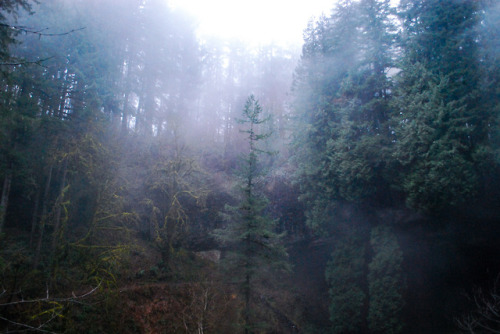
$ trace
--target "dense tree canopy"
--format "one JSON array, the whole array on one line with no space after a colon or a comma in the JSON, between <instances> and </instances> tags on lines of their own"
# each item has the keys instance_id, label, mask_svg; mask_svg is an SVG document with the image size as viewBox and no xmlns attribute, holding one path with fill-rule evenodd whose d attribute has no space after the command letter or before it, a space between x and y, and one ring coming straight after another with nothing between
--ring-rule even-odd
<instances>
[{"instance_id":1,"label":"dense tree canopy","mask_svg":"<svg viewBox=\"0 0 500 334\"><path fill-rule=\"evenodd\" d=\"M337 242L327 269L331 300L330 313L334 332L343 333L365 332L367 327L374 332L401 332L401 323L394 316L400 314L402 293L399 289L401 258L387 258L377 244L398 248L398 241L384 231L389 228L386 222L372 219L372 242L363 229L345 233L344 219L339 219L347 203L356 203L368 216L384 208L399 208L406 206L422 213L439 216L468 205L498 206L498 193L491 190L492 182L498 186L498 164L494 152L499 148L490 129L498 127L498 97L486 92L493 83L488 72L497 67L490 62L497 57L485 56L498 41L486 42L485 31L492 32L488 18L498 10L486 1L401 1L399 8L391 8L388 1L341 1L333 10L332 15L311 24L306 32L302 55L296 74L294 111L298 120L295 130L294 147L298 178L307 210L307 219L310 226L336 238ZM374 300L382 295L377 291L382 281L389 284L382 289L394 299L390 301ZM381 262L387 260L385 269L375 269ZM360 320L344 322L348 316ZM368 314L363 314L368 303Z\"/></svg>"}]
</instances>

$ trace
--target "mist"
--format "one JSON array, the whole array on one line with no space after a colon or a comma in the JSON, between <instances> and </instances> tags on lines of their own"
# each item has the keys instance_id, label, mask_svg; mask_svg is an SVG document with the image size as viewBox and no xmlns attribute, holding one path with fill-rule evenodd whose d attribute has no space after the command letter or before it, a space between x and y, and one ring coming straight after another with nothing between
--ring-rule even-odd
<instances>
[{"instance_id":1,"label":"mist","mask_svg":"<svg viewBox=\"0 0 500 334\"><path fill-rule=\"evenodd\" d=\"M500 308L496 287L500 270L498 234L500 192L499 127L499 5L493 1L399 1L368 0L333 2L323 16L310 19L297 46L290 36L251 39L243 33L212 34L193 8L161 0L85 1L50 0L37 3L21 0L0 5L0 286L0 330L7 332L25 331L63 333L457 333L498 332ZM267 20L284 26L297 15L284 9L276 18L266 11ZM318 14L311 6L300 7Z\"/></svg>"}]
</instances>

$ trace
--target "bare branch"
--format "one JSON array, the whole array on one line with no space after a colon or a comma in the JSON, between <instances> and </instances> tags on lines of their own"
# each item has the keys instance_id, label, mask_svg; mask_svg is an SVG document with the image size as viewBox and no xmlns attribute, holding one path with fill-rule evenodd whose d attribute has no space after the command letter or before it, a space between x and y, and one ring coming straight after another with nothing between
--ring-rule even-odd
<instances>
[{"instance_id":1,"label":"bare branch","mask_svg":"<svg viewBox=\"0 0 500 334\"><path fill-rule=\"evenodd\" d=\"M23 61L7 63L0 63L0 66L13 66L32 65L36 65L44 68L48 68L42 63L54 58L53 56L51 57L49 57L34 61Z\"/></svg>"},{"instance_id":2,"label":"bare branch","mask_svg":"<svg viewBox=\"0 0 500 334\"><path fill-rule=\"evenodd\" d=\"M17 26L1 23L0 22L0 26L8 28L17 31L27 34L32 34L36 35L40 38L43 36L51 37L56 36L62 36L66 35L86 29L86 27L82 27L70 30L65 32L59 33L48 33L42 32L47 30L50 28L45 28L40 30L36 30L32 28L21 26Z\"/></svg>"},{"instance_id":3,"label":"bare branch","mask_svg":"<svg viewBox=\"0 0 500 334\"><path fill-rule=\"evenodd\" d=\"M478 330L485 330L490 333L500 333L500 297L498 293L498 283L500 279L500 275L496 281L491 290L485 293L482 289L475 289L472 296L468 298L475 304L475 309L470 313L465 315L461 318L455 320L460 329L472 334L477 333Z\"/></svg>"},{"instance_id":4,"label":"bare branch","mask_svg":"<svg viewBox=\"0 0 500 334\"><path fill-rule=\"evenodd\" d=\"M86 29L86 27L82 27L59 33L51 33L43 32L50 28L45 28L40 30L36 30L28 27L11 25L3 23L0 23L0 27L11 29L15 31L24 33L29 34L37 35L40 39L42 36L47 37L51 37L68 35L82 30ZM0 63L0 66L11 66L32 65L37 65L46 68L42 63L50 59L55 58L53 57L46 58L34 61L26 61L10 62Z\"/></svg>"},{"instance_id":5,"label":"bare branch","mask_svg":"<svg viewBox=\"0 0 500 334\"><path fill-rule=\"evenodd\" d=\"M83 294L78 296L74 295L74 292L72 297L64 298L50 298L48 289L47 289L45 298L25 300L21 300L7 303L0 304L0 307L16 305L23 304L35 303L48 302L74 302L79 303L78 300L87 297L97 291L101 285L102 281L96 286L89 291Z\"/></svg>"},{"instance_id":6,"label":"bare branch","mask_svg":"<svg viewBox=\"0 0 500 334\"><path fill-rule=\"evenodd\" d=\"M25 328L27 329L25 330L39 331L37 332L47 333L58 334L58 333L50 331L44 330L43 327L45 326L57 316L55 315L48 320L48 321L37 327L35 327L25 324L16 322L0 316L0 319L5 321L11 324ZM14 331L16 332L9 331L3 333L12 333L19 332L19 330Z\"/></svg>"},{"instance_id":7,"label":"bare branch","mask_svg":"<svg viewBox=\"0 0 500 334\"><path fill-rule=\"evenodd\" d=\"M44 329L48 324L58 317L60 317L64 308L63 303L70 303L83 304L80 300L89 296L97 291L101 285L102 281L99 284L87 292L80 295L77 295L73 292L71 297L65 298L50 298L48 287L47 289L45 298L25 300L21 300L0 304L2 308L13 306L17 306L31 304L47 304L51 307L35 317L39 318L43 314L51 314L51 316L42 323L37 326L33 326L29 324L16 321L0 316L0 320L4 321L12 325L19 327L18 329L8 330L2 333L16 333L36 331L36 332L57 334L54 332ZM0 295L2 296L7 292L4 290Z\"/></svg>"}]
</instances>

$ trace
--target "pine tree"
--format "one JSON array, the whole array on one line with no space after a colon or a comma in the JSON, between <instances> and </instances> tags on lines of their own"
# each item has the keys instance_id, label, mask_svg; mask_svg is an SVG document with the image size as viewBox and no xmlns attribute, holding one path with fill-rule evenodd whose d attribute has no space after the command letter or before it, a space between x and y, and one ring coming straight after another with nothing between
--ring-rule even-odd
<instances>
[{"instance_id":1,"label":"pine tree","mask_svg":"<svg viewBox=\"0 0 500 334\"><path fill-rule=\"evenodd\" d=\"M262 289L262 282L273 269L287 269L285 260L287 255L283 246L280 242L280 236L274 232L275 221L264 213L268 201L259 189L261 181L262 167L259 163L259 155L265 152L260 149L258 144L270 135L268 134L258 134L259 126L268 120L260 117L262 109L253 95L248 98L243 111L243 119L239 122L247 126L242 132L247 133L248 153L244 160L240 173L242 182L241 187L241 202L235 207L227 207L229 224L226 229L218 231L216 235L220 240L228 244L232 250L227 259L227 267L231 272L239 287L244 299L244 308L243 313L245 333L253 333L259 330L259 327L265 326L264 319L259 309L263 307L261 297L257 296L258 289Z\"/></svg>"}]
</instances>

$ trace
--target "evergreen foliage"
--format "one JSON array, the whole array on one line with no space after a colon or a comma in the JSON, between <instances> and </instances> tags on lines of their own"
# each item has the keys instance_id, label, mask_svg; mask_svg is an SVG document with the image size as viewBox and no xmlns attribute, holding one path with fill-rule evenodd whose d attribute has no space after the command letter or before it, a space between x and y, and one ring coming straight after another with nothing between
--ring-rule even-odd
<instances>
[{"instance_id":1,"label":"evergreen foliage","mask_svg":"<svg viewBox=\"0 0 500 334\"><path fill-rule=\"evenodd\" d=\"M403 67L397 87L393 106L399 115L394 118L394 128L396 140L395 155L405 167L411 167L403 173L402 185L407 195L407 202L413 207L435 212L447 207L457 206L474 197L479 188L478 182L481 177L479 165L483 163L479 157L484 149L486 137L485 127L490 121L489 112L483 109L478 93L480 75L477 37L474 30L480 20L481 12L477 2L463 1L445 1L436 3L418 2L402 2L401 9L405 30L402 41L404 48ZM439 189L449 189L445 194Z\"/></svg>"},{"instance_id":2,"label":"evergreen foliage","mask_svg":"<svg viewBox=\"0 0 500 334\"><path fill-rule=\"evenodd\" d=\"M367 295L364 288L365 282L364 274L366 265L365 261L366 253L364 242L359 233L351 232L350 235L345 236L336 243L334 251L326 269L326 279L329 285L330 305L329 304L330 319L332 324L331 333L356 333L361 332L365 325L364 305L367 303Z\"/></svg>"},{"instance_id":3,"label":"evergreen foliage","mask_svg":"<svg viewBox=\"0 0 500 334\"><path fill-rule=\"evenodd\" d=\"M482 33L477 29L485 12L479 3L470 1L402 2L397 12L385 1L368 1L357 3L345 1L338 4L330 18L323 18L310 26L306 34L301 62L296 73L296 96L295 105L298 121L295 144L304 199L309 205L309 223L313 226L325 226L326 222L315 214L329 209L318 207L336 200L394 205L403 198L409 206L423 211L436 213L457 206L474 197L482 187L480 182L486 175L484 164L491 166L493 145L489 127L496 122L497 113L491 105L492 95L482 98L479 88L487 74L482 75L481 49ZM402 32L396 37L394 18L396 14L403 20ZM446 193L440 192L443 188L450 189Z\"/></svg>"},{"instance_id":4,"label":"evergreen foliage","mask_svg":"<svg viewBox=\"0 0 500 334\"><path fill-rule=\"evenodd\" d=\"M368 280L369 296L368 326L373 333L399 333L403 332L402 311L404 305L403 298L403 293L405 288L402 273L402 268L403 256L396 237L389 227L383 225L375 228L371 231L370 243L374 254L369 266Z\"/></svg>"},{"instance_id":5,"label":"evergreen foliage","mask_svg":"<svg viewBox=\"0 0 500 334\"><path fill-rule=\"evenodd\" d=\"M408 207L429 215L439 216L480 198L489 206L499 202L497 194L487 183L497 181L498 162L495 158L496 136L490 131L498 125L498 95L488 88L498 77L497 52L496 25L490 19L499 12L497 7L485 1L401 1L399 8L391 8L388 1L342 1L334 9L331 16L321 18L306 29L302 56L295 75L295 95L294 108L297 121L294 136L295 158L297 162L296 182L301 186L301 198L306 207L309 226L321 235L330 234L336 237L335 250L327 267L327 279L330 285L330 313L334 328L339 332L363 331L361 321L341 322L347 309L361 319L365 319L372 332L402 332L401 254L394 236L382 222L373 221L372 241L373 257L369 265L364 251L356 251L351 239L362 240L361 234L354 233L355 237L344 237L340 215L346 202L353 203L369 216L383 207L399 207L404 203ZM363 298L369 298L369 313L363 314ZM363 288L362 282L366 278L369 288ZM370 269L366 277L361 268ZM359 268L349 273L346 268ZM387 293L387 301L380 294Z\"/></svg>"},{"instance_id":6,"label":"evergreen foliage","mask_svg":"<svg viewBox=\"0 0 500 334\"><path fill-rule=\"evenodd\" d=\"M386 73L392 64L394 29L390 19L391 12L387 1L359 3L347 1L339 3L330 18L321 20L305 41L301 63L297 72L297 95L295 103L299 121L295 142L304 198L312 209L308 215L310 225L324 228L327 223L314 213L325 212L331 209L319 207L324 204L330 206L333 201L347 200L359 202L369 200L383 203L390 201L390 180L385 170L390 164L391 131L388 124L389 114L388 105L391 83Z\"/></svg>"},{"instance_id":7,"label":"evergreen foliage","mask_svg":"<svg viewBox=\"0 0 500 334\"><path fill-rule=\"evenodd\" d=\"M243 111L243 117L240 122L245 126L242 131L247 135L248 153L242 162L243 166L240 171L242 199L236 207L227 207L229 224L227 228L217 232L217 237L229 245L232 250L228 255L226 267L231 273L231 280L237 283L244 298L244 323L245 333L252 333L260 331L267 327L266 316L261 314L262 302L258 292L263 283L271 279L270 275L273 271L287 268L286 259L287 254L280 240L282 236L275 233L276 221L266 215L265 210L268 203L260 188L262 172L262 167L259 163L259 155L266 152L260 149L260 143L270 135L259 133L259 126L268 120L261 118L262 108L253 95L248 98Z\"/></svg>"}]
</instances>

